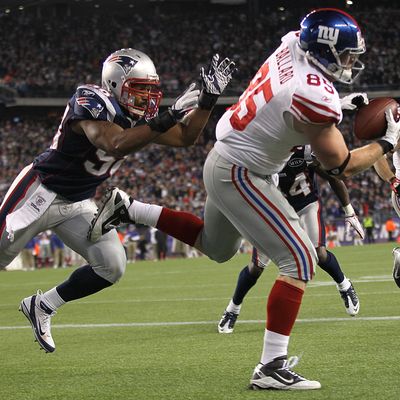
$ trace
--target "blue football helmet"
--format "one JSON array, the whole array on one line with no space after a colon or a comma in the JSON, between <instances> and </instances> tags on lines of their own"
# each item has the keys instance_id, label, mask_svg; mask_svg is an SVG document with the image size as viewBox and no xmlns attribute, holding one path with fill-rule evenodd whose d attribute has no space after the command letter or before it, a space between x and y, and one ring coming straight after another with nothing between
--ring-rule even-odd
<instances>
[{"instance_id":1,"label":"blue football helmet","mask_svg":"<svg viewBox=\"0 0 400 400\"><path fill-rule=\"evenodd\" d=\"M352 84L364 68L364 64L357 58L366 51L365 44L361 31L356 21L348 14L338 9L330 8L315 9L302 20L299 41L300 48L304 51L307 58L311 62L334 80L346 84Z\"/></svg>"}]
</instances>

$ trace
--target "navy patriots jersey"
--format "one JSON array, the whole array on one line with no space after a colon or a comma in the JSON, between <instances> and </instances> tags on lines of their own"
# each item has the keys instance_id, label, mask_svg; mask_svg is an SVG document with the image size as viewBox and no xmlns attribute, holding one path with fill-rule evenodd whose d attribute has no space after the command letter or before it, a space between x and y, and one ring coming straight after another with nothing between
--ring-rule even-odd
<instances>
[{"instance_id":1,"label":"navy patriots jersey","mask_svg":"<svg viewBox=\"0 0 400 400\"><path fill-rule=\"evenodd\" d=\"M318 200L318 192L317 181L315 177L315 172L312 166L310 165L312 161L311 153L311 149L309 145L305 146L295 147L294 152L284 168L279 174L279 186L282 192L285 196L296 212L304 208L309 204Z\"/></svg>"},{"instance_id":2,"label":"navy patriots jersey","mask_svg":"<svg viewBox=\"0 0 400 400\"><path fill-rule=\"evenodd\" d=\"M134 121L127 116L109 92L95 85L84 85L78 87L73 97L69 100L60 125L54 137L50 148L36 158L33 164L42 183L51 190L71 201L80 201L94 196L97 187L106 179L116 171L124 160L124 158L118 159L108 155L102 150L95 147L84 134L76 134L71 127L71 121L82 120L111 121L126 129L135 125Z\"/></svg>"}]
</instances>

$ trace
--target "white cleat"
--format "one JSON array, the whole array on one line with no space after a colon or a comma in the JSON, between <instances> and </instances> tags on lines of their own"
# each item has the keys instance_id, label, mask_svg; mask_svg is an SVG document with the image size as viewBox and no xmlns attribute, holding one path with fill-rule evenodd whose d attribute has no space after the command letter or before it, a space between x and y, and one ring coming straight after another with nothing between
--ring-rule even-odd
<instances>
[{"instance_id":1,"label":"white cleat","mask_svg":"<svg viewBox=\"0 0 400 400\"><path fill-rule=\"evenodd\" d=\"M250 381L250 389L257 390L275 389L280 390L312 390L321 388L320 382L316 381L311 381L296 373L291 369L298 363L299 358L295 356L289 358L288 360L286 356L281 356L266 364L258 364L255 369L251 380Z\"/></svg>"},{"instance_id":2,"label":"white cleat","mask_svg":"<svg viewBox=\"0 0 400 400\"><path fill-rule=\"evenodd\" d=\"M356 292L352 283L351 283L350 287L346 290L342 291L339 290L340 295L344 303L346 310L346 311L349 315L354 316L358 314L360 309L360 302Z\"/></svg>"},{"instance_id":3,"label":"white cleat","mask_svg":"<svg viewBox=\"0 0 400 400\"><path fill-rule=\"evenodd\" d=\"M20 304L19 310L22 311L31 324L35 338L38 343L45 352L55 352L55 344L51 334L51 317L55 315L55 311L51 309L41 300L42 292L38 289L37 294L23 299Z\"/></svg>"},{"instance_id":4,"label":"white cleat","mask_svg":"<svg viewBox=\"0 0 400 400\"><path fill-rule=\"evenodd\" d=\"M222 334L228 334L233 333L234 327L235 324L238 317L238 314L225 310L219 322L218 327L218 332Z\"/></svg>"},{"instance_id":5,"label":"white cleat","mask_svg":"<svg viewBox=\"0 0 400 400\"><path fill-rule=\"evenodd\" d=\"M109 188L101 200L101 204L96 215L94 217L91 222L87 237L92 242L97 242L101 237L103 235L122 224L127 223L134 223L129 216L128 209L133 201L126 193L119 189L114 187L115 188Z\"/></svg>"}]
</instances>

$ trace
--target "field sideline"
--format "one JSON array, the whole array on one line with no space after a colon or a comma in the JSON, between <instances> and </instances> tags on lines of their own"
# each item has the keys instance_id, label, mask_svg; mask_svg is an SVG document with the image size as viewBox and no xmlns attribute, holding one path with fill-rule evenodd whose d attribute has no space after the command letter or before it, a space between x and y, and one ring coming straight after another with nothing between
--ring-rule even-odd
<instances>
[{"instance_id":1,"label":"field sideline","mask_svg":"<svg viewBox=\"0 0 400 400\"><path fill-rule=\"evenodd\" d=\"M247 387L251 374L260 357L264 327L266 296L276 274L276 268L271 265L247 297L233 335L218 335L215 326L233 290L238 273L248 260L248 256L242 255L227 263L219 265L204 258L130 264L121 283L98 294L64 306L53 319L53 335L58 349L52 354L45 354L33 340L33 336L23 315L17 311L20 300L40 288L44 290L63 280L72 270L42 270L31 272L0 272L1 299L0 304L0 398L8 400L51 399L61 400L146 399L290 399L398 399L398 350L396 346L400 328L400 291L391 279L392 257L390 243L333 249L347 275L352 280L362 302L359 317L348 318L336 289L326 274L321 269L307 290L299 318L294 330L289 355L303 355L296 371L322 383L322 390L306 392L249 391Z\"/></svg>"}]
</instances>

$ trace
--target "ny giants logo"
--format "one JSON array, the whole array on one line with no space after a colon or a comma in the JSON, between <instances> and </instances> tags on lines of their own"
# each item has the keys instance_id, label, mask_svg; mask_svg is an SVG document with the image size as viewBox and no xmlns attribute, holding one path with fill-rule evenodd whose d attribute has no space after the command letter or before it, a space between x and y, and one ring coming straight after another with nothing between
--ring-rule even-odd
<instances>
[{"instance_id":1,"label":"ny giants logo","mask_svg":"<svg viewBox=\"0 0 400 400\"><path fill-rule=\"evenodd\" d=\"M316 42L330 45L330 44L334 45L337 43L339 35L339 29L336 29L336 28L319 25L318 28L318 38Z\"/></svg>"},{"instance_id":2,"label":"ny giants logo","mask_svg":"<svg viewBox=\"0 0 400 400\"><path fill-rule=\"evenodd\" d=\"M125 75L128 75L132 69L137 63L138 61L131 57L126 55L116 55L109 59L109 62L112 62L117 64L121 67L124 72Z\"/></svg>"}]
</instances>

